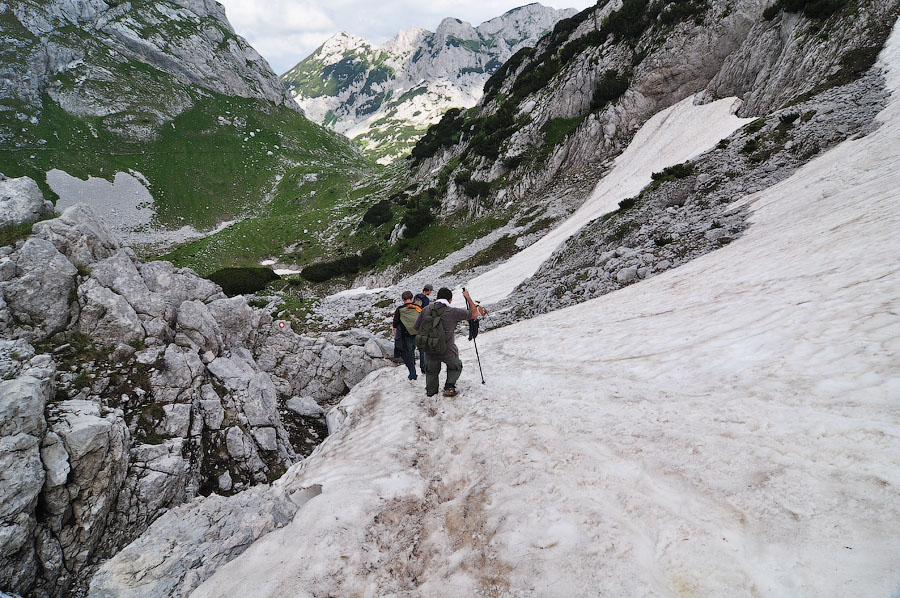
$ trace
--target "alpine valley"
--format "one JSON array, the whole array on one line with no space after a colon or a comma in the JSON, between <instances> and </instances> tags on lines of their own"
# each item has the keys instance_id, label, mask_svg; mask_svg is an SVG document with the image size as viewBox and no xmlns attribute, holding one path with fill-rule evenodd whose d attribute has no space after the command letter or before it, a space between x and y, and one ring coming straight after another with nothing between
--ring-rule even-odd
<instances>
[{"instance_id":1,"label":"alpine valley","mask_svg":"<svg viewBox=\"0 0 900 598\"><path fill-rule=\"evenodd\" d=\"M900 388L900 37L898 0L603 0L580 12L530 4L477 26L446 18L434 33L409 29L380 47L341 32L280 79L230 24L214 0L0 0L0 567L0 598L299 596L674 596L900 596L900 426L896 401ZM464 368L456 397L430 396L397 359L391 324L401 292L450 288L457 308L464 287L488 309L475 343L456 337Z\"/></svg>"},{"instance_id":2,"label":"alpine valley","mask_svg":"<svg viewBox=\"0 0 900 598\"><path fill-rule=\"evenodd\" d=\"M386 164L407 154L430 125L437 123L449 108L471 108L480 99L485 82L503 63L520 49L532 47L561 20L576 13L575 9L557 10L534 3L511 11L475 27L456 18L445 18L433 33L423 29L407 29L379 47L345 32L338 33L281 77L285 86L308 117L352 138L366 153Z\"/></svg>"}]
</instances>

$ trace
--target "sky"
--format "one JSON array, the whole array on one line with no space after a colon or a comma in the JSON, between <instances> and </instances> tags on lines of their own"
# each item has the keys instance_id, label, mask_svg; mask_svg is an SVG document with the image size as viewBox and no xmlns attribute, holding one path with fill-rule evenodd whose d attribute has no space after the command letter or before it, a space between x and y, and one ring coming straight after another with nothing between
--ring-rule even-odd
<instances>
[{"instance_id":1,"label":"sky","mask_svg":"<svg viewBox=\"0 0 900 598\"><path fill-rule=\"evenodd\" d=\"M527 0L397 0L374 2L370 0L335 0L321 1L299 0L219 0L226 10L226 14L235 31L247 40L266 59L277 74L281 75L310 54L328 38L339 31L345 31L379 45L394 36L398 31L418 26L433 31L444 17L455 17L476 25L501 15L511 9L528 4ZM544 0L542 4L556 8L571 8L582 9L594 4L594 0Z\"/></svg>"}]
</instances>

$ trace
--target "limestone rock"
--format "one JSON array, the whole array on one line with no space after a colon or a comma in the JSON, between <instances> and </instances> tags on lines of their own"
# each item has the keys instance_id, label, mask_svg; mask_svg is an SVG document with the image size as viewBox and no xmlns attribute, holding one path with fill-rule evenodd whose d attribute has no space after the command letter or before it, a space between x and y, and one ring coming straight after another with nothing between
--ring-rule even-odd
<instances>
[{"instance_id":1,"label":"limestone rock","mask_svg":"<svg viewBox=\"0 0 900 598\"><path fill-rule=\"evenodd\" d=\"M50 242L33 236L26 241L20 250L10 256L15 266L16 278L0 284L3 295L14 320L33 326L34 332L30 335L39 340L63 329L68 322L70 315L70 295L75 286L77 270Z\"/></svg>"},{"instance_id":2,"label":"limestone rock","mask_svg":"<svg viewBox=\"0 0 900 598\"><path fill-rule=\"evenodd\" d=\"M309 397L293 397L285 402L285 407L298 415L306 417L317 417L322 415L325 413L323 408L313 399Z\"/></svg>"},{"instance_id":3,"label":"limestone rock","mask_svg":"<svg viewBox=\"0 0 900 598\"><path fill-rule=\"evenodd\" d=\"M101 285L96 279L91 278L78 287L78 295L81 306L81 314L78 323L78 331L89 336L95 342L105 345L114 345L121 341L132 343L142 342L146 335L140 319L131 304L122 296Z\"/></svg>"},{"instance_id":4,"label":"limestone rock","mask_svg":"<svg viewBox=\"0 0 900 598\"><path fill-rule=\"evenodd\" d=\"M91 579L90 594L93 598L166 598L186 595L215 572L217 568L237 557L257 538L290 522L298 507L282 490L259 486L230 497L212 495L171 510L157 520L147 532L103 565Z\"/></svg>"},{"instance_id":5,"label":"limestone rock","mask_svg":"<svg viewBox=\"0 0 900 598\"><path fill-rule=\"evenodd\" d=\"M52 431L64 442L68 451L71 469L64 487L65 496L71 506L60 513L52 515L45 524L57 537L67 567L76 572L88 563L103 539L108 516L114 507L128 469L128 445L131 437L120 410L104 412L96 402L83 400L69 400L61 403L51 410L49 421ZM72 516L65 516L70 511Z\"/></svg>"},{"instance_id":6,"label":"limestone rock","mask_svg":"<svg viewBox=\"0 0 900 598\"><path fill-rule=\"evenodd\" d=\"M163 406L164 415L161 430L162 434L171 437L178 437L185 438L189 435L190 427L191 406L188 404L171 404Z\"/></svg>"},{"instance_id":7,"label":"limestone rock","mask_svg":"<svg viewBox=\"0 0 900 598\"><path fill-rule=\"evenodd\" d=\"M59 218L37 223L34 227L34 237L49 241L76 266L86 266L110 256L120 248L116 238L86 204L77 204L64 210Z\"/></svg>"},{"instance_id":8,"label":"limestone rock","mask_svg":"<svg viewBox=\"0 0 900 598\"><path fill-rule=\"evenodd\" d=\"M616 275L616 281L622 284L626 284L634 281L637 277L638 268L637 266L633 266L620 270Z\"/></svg>"},{"instance_id":9,"label":"limestone rock","mask_svg":"<svg viewBox=\"0 0 900 598\"><path fill-rule=\"evenodd\" d=\"M7 179L0 179L0 229L15 225L31 222L52 216L54 212L52 203L45 200L42 193L34 180L28 177Z\"/></svg>"},{"instance_id":10,"label":"limestone rock","mask_svg":"<svg viewBox=\"0 0 900 598\"><path fill-rule=\"evenodd\" d=\"M187 402L187 395L191 394L200 383L200 376L205 372L205 367L195 352L170 343L163 354L163 367L151 375L151 384L155 402L165 404L179 402Z\"/></svg>"},{"instance_id":11,"label":"limestone rock","mask_svg":"<svg viewBox=\"0 0 900 598\"><path fill-rule=\"evenodd\" d=\"M175 340L176 344L204 352L210 352L217 356L222 346L222 335L217 323L204 303L196 300L183 302L179 307L176 318L176 333Z\"/></svg>"},{"instance_id":12,"label":"limestone rock","mask_svg":"<svg viewBox=\"0 0 900 598\"><path fill-rule=\"evenodd\" d=\"M207 307L210 314L217 324L222 336L222 341L225 346L234 347L240 346L249 348L255 340L256 332L259 325L259 315L251 309L243 296L237 296L232 298L218 299L210 302Z\"/></svg>"},{"instance_id":13,"label":"limestone rock","mask_svg":"<svg viewBox=\"0 0 900 598\"><path fill-rule=\"evenodd\" d=\"M160 293L151 292L144 281L134 262L133 255L129 249L117 251L109 257L93 264L90 269L90 277L94 279L102 286L123 297L137 314L158 318L168 322L172 320L174 315L174 309Z\"/></svg>"}]
</instances>

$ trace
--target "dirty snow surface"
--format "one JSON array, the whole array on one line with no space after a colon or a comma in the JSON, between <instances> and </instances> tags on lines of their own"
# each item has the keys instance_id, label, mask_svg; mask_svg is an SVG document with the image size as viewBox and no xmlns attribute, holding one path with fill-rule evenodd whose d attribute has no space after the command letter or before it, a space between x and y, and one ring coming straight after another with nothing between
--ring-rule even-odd
<instances>
[{"instance_id":1,"label":"dirty snow surface","mask_svg":"<svg viewBox=\"0 0 900 598\"><path fill-rule=\"evenodd\" d=\"M868 137L843 143L776 186L750 197L752 226L739 240L682 267L586 303L483 334L477 342L487 384L481 385L474 349L462 338L464 370L457 399L425 399L422 382L405 381L405 368L378 371L351 392L332 417L347 414L344 423L306 462L293 468L277 483L301 488L321 483L323 492L300 509L291 524L262 538L195 591L192 596L520 596L525 597L630 596L892 597L900 595L900 142L900 101L895 97L878 119L885 124ZM890 89L899 87L900 37L895 31L884 54Z\"/></svg>"}]
</instances>

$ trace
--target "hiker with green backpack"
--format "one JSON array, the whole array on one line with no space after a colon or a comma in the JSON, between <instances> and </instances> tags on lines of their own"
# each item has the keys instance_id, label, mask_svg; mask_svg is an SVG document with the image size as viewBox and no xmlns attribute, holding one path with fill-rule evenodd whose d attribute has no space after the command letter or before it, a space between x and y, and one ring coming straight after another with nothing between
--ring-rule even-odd
<instances>
[{"instance_id":1,"label":"hiker with green backpack","mask_svg":"<svg viewBox=\"0 0 900 598\"><path fill-rule=\"evenodd\" d=\"M421 312L421 308L413 303L413 293L408 290L402 293L401 298L404 302L395 311L393 321L393 330L395 337L395 357L401 357L409 371L408 380L417 380L417 375L415 365L415 344L416 332L415 323Z\"/></svg>"},{"instance_id":2,"label":"hiker with green backpack","mask_svg":"<svg viewBox=\"0 0 900 598\"><path fill-rule=\"evenodd\" d=\"M425 355L426 394L430 397L438 394L439 378L442 363L447 365L447 373L443 396L450 397L457 395L455 384L462 372L462 365L454 339L458 322L477 318L480 311L467 291L463 290L463 296L466 300L468 309L451 307L453 293L445 287L438 290L437 299L422 310L414 325L418 333L416 337L416 345Z\"/></svg>"}]
</instances>

